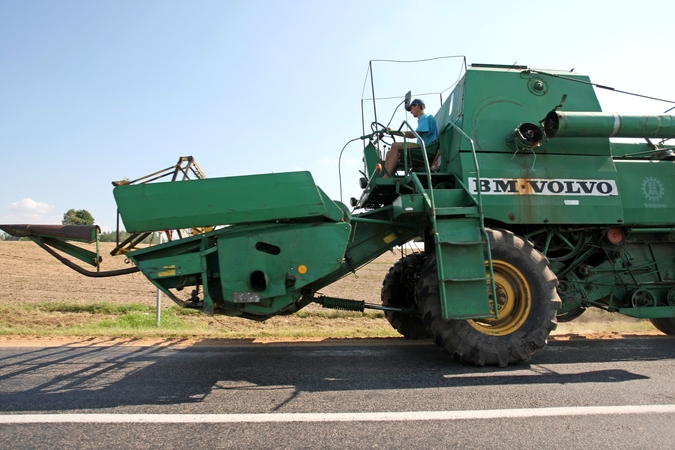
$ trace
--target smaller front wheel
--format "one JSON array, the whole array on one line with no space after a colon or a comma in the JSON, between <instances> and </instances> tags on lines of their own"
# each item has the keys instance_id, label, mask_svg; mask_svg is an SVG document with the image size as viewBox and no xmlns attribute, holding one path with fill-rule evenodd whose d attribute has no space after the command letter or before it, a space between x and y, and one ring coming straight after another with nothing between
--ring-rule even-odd
<instances>
[{"instance_id":1,"label":"smaller front wheel","mask_svg":"<svg viewBox=\"0 0 675 450\"><path fill-rule=\"evenodd\" d=\"M569 322L581 316L586 310L582 303L585 298L585 293L578 287L584 283L572 272L567 274L564 279L559 280L558 293L562 302L562 306L558 311L556 316L558 323Z\"/></svg>"},{"instance_id":2,"label":"smaller front wheel","mask_svg":"<svg viewBox=\"0 0 675 450\"><path fill-rule=\"evenodd\" d=\"M414 253L403 258L392 267L384 278L381 294L382 304L386 306L416 309L416 288L418 275L426 258L425 253ZM415 339L425 339L430 337L425 328L420 316L392 311L385 311L385 316L392 326L406 338Z\"/></svg>"}]
</instances>

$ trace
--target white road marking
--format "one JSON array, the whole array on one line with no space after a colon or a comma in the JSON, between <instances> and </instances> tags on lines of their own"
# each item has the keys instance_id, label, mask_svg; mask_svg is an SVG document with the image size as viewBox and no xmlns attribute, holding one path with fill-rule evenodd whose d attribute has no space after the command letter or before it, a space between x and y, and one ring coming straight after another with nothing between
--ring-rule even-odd
<instances>
[{"instance_id":1,"label":"white road marking","mask_svg":"<svg viewBox=\"0 0 675 450\"><path fill-rule=\"evenodd\" d=\"M198 423L291 422L355 422L400 421L463 420L542 417L635 414L675 414L675 405L623 405L618 406L553 407L549 408L506 409L486 410L385 412L347 413L273 413L251 414L20 414L0 415L0 424L45 423Z\"/></svg>"}]
</instances>

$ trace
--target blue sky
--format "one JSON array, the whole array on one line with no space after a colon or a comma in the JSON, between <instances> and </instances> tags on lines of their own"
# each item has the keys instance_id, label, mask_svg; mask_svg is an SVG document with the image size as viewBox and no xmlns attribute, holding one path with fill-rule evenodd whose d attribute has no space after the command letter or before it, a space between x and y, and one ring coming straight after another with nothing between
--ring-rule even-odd
<instances>
[{"instance_id":1,"label":"blue sky","mask_svg":"<svg viewBox=\"0 0 675 450\"><path fill-rule=\"evenodd\" d=\"M132 179L174 164L179 156L192 155L209 177L302 170L311 170L317 183L333 198L339 199L337 160L345 143L361 134L361 99L371 93L363 88L370 59L416 60L449 55L465 55L468 63L523 64L533 68L570 69L589 75L593 81L619 89L675 100L674 61L669 31L659 18L675 16L675 1L655 1L441 1L284 1L260 0L234 1L84 1L0 0L0 153L4 169L0 178L0 223L60 223L63 213L70 208L89 210L105 231L115 229L115 206L110 182L127 177ZM409 89L415 94L444 91L458 76L457 60L440 60L419 65L374 63L375 87L377 96L401 96ZM672 106L606 92L599 92L604 111L660 113ZM344 200L359 193L357 185L361 163L361 145L356 143L346 147L342 163ZM381 102L379 113L388 121L397 101ZM427 112L435 113L437 96L429 96ZM400 113L393 122L398 125L405 117Z\"/></svg>"}]
</instances>

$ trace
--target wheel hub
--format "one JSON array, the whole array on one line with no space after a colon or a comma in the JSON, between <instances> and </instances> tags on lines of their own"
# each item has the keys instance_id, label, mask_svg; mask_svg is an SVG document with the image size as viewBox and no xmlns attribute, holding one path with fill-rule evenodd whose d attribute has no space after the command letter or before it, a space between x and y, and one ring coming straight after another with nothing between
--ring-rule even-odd
<instances>
[{"instance_id":1,"label":"wheel hub","mask_svg":"<svg viewBox=\"0 0 675 450\"><path fill-rule=\"evenodd\" d=\"M532 306L532 296L527 280L520 270L508 262L502 261L493 261L493 270L495 279L496 297L498 312L498 318L492 319L484 319L468 320L469 324L483 333L495 336L503 336L513 333L523 325L529 316Z\"/></svg>"}]
</instances>

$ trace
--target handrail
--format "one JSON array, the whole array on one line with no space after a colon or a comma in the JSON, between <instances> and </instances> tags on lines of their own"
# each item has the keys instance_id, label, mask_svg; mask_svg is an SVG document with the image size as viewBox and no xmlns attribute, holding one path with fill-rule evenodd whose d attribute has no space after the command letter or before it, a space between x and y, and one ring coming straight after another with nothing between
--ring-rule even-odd
<instances>
[{"instance_id":1,"label":"handrail","mask_svg":"<svg viewBox=\"0 0 675 450\"><path fill-rule=\"evenodd\" d=\"M481 189L480 190L481 182L480 171L474 142L457 124L450 120L448 123L470 142L473 160L476 173L476 184L477 202L479 215L480 227L482 233L486 240L486 245L491 284L491 290L493 298L493 305L495 318L499 317L498 306L496 300L496 290L490 245L489 238L484 225L484 218L482 202ZM465 190L468 190L469 195L471 195L470 188L468 189L464 186Z\"/></svg>"},{"instance_id":2,"label":"handrail","mask_svg":"<svg viewBox=\"0 0 675 450\"><path fill-rule=\"evenodd\" d=\"M433 212L432 217L432 222L435 228L436 227L435 218L435 202L432 185L431 169L426 151L426 146L423 139L421 137L410 125L407 121L403 121L398 131L399 131L403 128L404 124L420 142L425 166L429 190L429 194L430 206ZM404 140L404 159L406 171L407 171L407 154L408 150L407 145L407 137L404 132L403 136ZM422 192L424 195L424 190Z\"/></svg>"},{"instance_id":3,"label":"handrail","mask_svg":"<svg viewBox=\"0 0 675 450\"><path fill-rule=\"evenodd\" d=\"M449 120L448 125L450 125L457 130L470 142L472 150L472 155L474 162L474 166L476 170L476 184L477 200L481 222L481 226L483 226L483 219L482 200L480 186L481 186L480 181L481 181L479 165L477 160L477 156L474 142L462 129L453 122ZM470 190L468 193L471 194Z\"/></svg>"}]
</instances>

